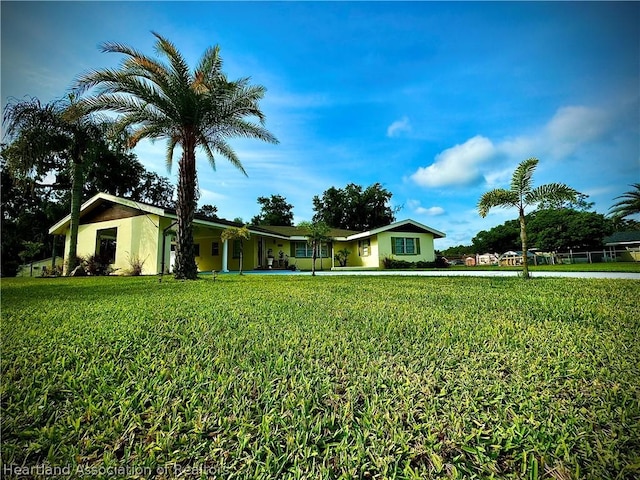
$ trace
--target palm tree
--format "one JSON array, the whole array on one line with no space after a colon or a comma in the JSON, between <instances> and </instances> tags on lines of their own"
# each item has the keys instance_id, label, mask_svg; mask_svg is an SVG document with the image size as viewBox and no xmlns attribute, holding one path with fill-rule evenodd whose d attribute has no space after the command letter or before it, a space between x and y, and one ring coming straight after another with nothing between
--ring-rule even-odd
<instances>
[{"instance_id":1,"label":"palm tree","mask_svg":"<svg viewBox=\"0 0 640 480\"><path fill-rule=\"evenodd\" d=\"M250 237L250 233L246 225L242 227L229 227L222 232L221 237L222 241L228 241L230 240L235 241L239 241L239 275L243 275L242 271L243 267L243 240L248 240Z\"/></svg>"},{"instance_id":2,"label":"palm tree","mask_svg":"<svg viewBox=\"0 0 640 480\"><path fill-rule=\"evenodd\" d=\"M8 104L3 115L3 122L6 126L6 134L14 140L2 153L8 160L8 169L18 180L30 183L32 188L38 185L37 180L56 169L67 168L71 169L71 209L69 250L67 262L67 273L71 272L77 264L77 242L85 163L97 155L99 150L106 147L104 136L105 126L89 116L77 114L73 95L65 100L42 105L37 98Z\"/></svg>"},{"instance_id":3,"label":"palm tree","mask_svg":"<svg viewBox=\"0 0 640 480\"><path fill-rule=\"evenodd\" d=\"M640 183L635 183L631 185L635 190L626 192L622 195L614 198L620 200L612 206L610 210L614 217L621 219L632 215L640 213Z\"/></svg>"},{"instance_id":4,"label":"palm tree","mask_svg":"<svg viewBox=\"0 0 640 480\"><path fill-rule=\"evenodd\" d=\"M307 242L312 248L312 276L315 276L315 263L318 253L321 252L321 244L329 241L332 239L328 234L331 228L323 221L312 222L306 221L298 223L298 228L308 231L307 232L306 236Z\"/></svg>"},{"instance_id":5,"label":"palm tree","mask_svg":"<svg viewBox=\"0 0 640 480\"><path fill-rule=\"evenodd\" d=\"M192 73L184 58L172 43L153 31L156 40L155 49L168 63L145 55L127 46L116 43L102 44L103 52L124 54L126 58L118 69L94 70L77 78L76 89L80 93L97 86L96 94L79 101L84 112L113 111L122 114L116 122L121 129L134 127L130 139L131 147L143 138L167 140L167 167L172 167L174 148L180 145L182 152L178 167L177 206L177 237L175 277L179 279L193 279L197 278L192 223L196 206L196 189L197 183L195 150L198 146L204 150L211 165L215 169L214 152L223 156L244 174L246 173L238 157L226 140L233 137L255 138L272 143L279 142L264 126L265 117L258 105L266 90L261 86L251 86L248 78L230 81L222 71L222 61L218 45L207 49ZM245 117L256 117L260 124L248 121Z\"/></svg>"},{"instance_id":6,"label":"palm tree","mask_svg":"<svg viewBox=\"0 0 640 480\"><path fill-rule=\"evenodd\" d=\"M564 184L558 183L552 183L532 188L532 176L539 160L535 158L530 158L520 163L513 174L510 189L494 189L483 194L478 203L479 215L484 218L492 207L510 208L515 206L518 210L523 259L523 278L529 278L527 237L525 219L525 207L536 205L542 202L576 201L580 193Z\"/></svg>"}]
</instances>

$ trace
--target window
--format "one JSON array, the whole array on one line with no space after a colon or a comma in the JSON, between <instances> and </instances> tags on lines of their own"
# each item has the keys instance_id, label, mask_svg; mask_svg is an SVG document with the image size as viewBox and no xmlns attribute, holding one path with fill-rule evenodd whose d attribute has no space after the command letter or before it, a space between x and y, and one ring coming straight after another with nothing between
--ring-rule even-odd
<instances>
[{"instance_id":1,"label":"window","mask_svg":"<svg viewBox=\"0 0 640 480\"><path fill-rule=\"evenodd\" d=\"M312 258L313 249L312 249L311 245L306 242L294 242L293 254L297 258ZM327 243L322 243L319 249L316 253L316 258L329 258L329 247Z\"/></svg>"},{"instance_id":2,"label":"window","mask_svg":"<svg viewBox=\"0 0 640 480\"><path fill-rule=\"evenodd\" d=\"M392 249L392 254L397 255L420 255L420 245L419 238L405 237L391 237Z\"/></svg>"},{"instance_id":3,"label":"window","mask_svg":"<svg viewBox=\"0 0 640 480\"><path fill-rule=\"evenodd\" d=\"M219 243L217 242L212 242L211 255L214 256L219 256Z\"/></svg>"},{"instance_id":4,"label":"window","mask_svg":"<svg viewBox=\"0 0 640 480\"><path fill-rule=\"evenodd\" d=\"M117 228L101 229L97 231L96 248L96 253L108 263L111 264L115 263L117 239Z\"/></svg>"},{"instance_id":5,"label":"window","mask_svg":"<svg viewBox=\"0 0 640 480\"><path fill-rule=\"evenodd\" d=\"M232 258L240 258L240 254L242 250L242 241L240 240L235 240L233 241L232 250Z\"/></svg>"},{"instance_id":6,"label":"window","mask_svg":"<svg viewBox=\"0 0 640 480\"><path fill-rule=\"evenodd\" d=\"M364 240L360 240L358 243L358 252L359 256L369 256L370 254L370 239L366 239Z\"/></svg>"}]
</instances>

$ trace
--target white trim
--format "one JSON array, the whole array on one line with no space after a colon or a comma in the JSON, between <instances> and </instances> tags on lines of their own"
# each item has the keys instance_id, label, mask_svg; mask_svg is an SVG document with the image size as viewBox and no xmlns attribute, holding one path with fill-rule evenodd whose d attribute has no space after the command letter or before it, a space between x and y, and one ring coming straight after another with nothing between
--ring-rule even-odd
<instances>
[{"instance_id":1,"label":"white trim","mask_svg":"<svg viewBox=\"0 0 640 480\"><path fill-rule=\"evenodd\" d=\"M446 234L437 230L432 228L410 219L399 221L391 224L373 229L369 231L359 233L346 237L347 241L360 239L373 236L386 231L406 225L412 225L433 234L435 238L445 238Z\"/></svg>"},{"instance_id":2,"label":"white trim","mask_svg":"<svg viewBox=\"0 0 640 480\"><path fill-rule=\"evenodd\" d=\"M104 201L108 201L133 208L150 214L154 214L160 216L171 217L165 214L164 209L146 204L141 204L135 201L100 192L81 205L80 209L80 213ZM49 234L53 234L57 230L61 228L71 220L71 214L68 214L49 229Z\"/></svg>"}]
</instances>

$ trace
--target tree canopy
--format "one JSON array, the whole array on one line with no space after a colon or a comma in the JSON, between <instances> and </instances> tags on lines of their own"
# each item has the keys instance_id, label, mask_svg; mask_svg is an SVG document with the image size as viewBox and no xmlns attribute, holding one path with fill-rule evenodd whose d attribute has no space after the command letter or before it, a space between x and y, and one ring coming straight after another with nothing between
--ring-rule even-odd
<instances>
[{"instance_id":1,"label":"tree canopy","mask_svg":"<svg viewBox=\"0 0 640 480\"><path fill-rule=\"evenodd\" d=\"M538 210L526 215L527 234L530 247L545 251L567 251L571 249L581 249L585 250L602 248L602 240L614 231L614 221L601 214L567 208ZM510 250L516 250L520 248L519 230L519 220L509 220L502 224L487 230L480 231L472 240L472 245L461 248L466 253L482 253L491 252L500 253Z\"/></svg>"},{"instance_id":2,"label":"tree canopy","mask_svg":"<svg viewBox=\"0 0 640 480\"><path fill-rule=\"evenodd\" d=\"M364 231L386 225L395 221L395 215L399 209L391 207L390 201L393 195L379 183L374 183L365 189L361 186L351 183L342 189L332 187L328 189L320 196L313 196L313 208L315 212L313 218L314 222L322 221L331 227L360 231Z\"/></svg>"},{"instance_id":3,"label":"tree canopy","mask_svg":"<svg viewBox=\"0 0 640 480\"><path fill-rule=\"evenodd\" d=\"M123 138L109 137L109 124L88 119L79 124L66 118L68 102L54 102L44 105L37 99L9 103L3 115L3 122L7 127L0 155L2 206L1 244L2 252L1 273L5 276L15 275L19 264L19 256L24 240L42 243L43 247L37 256L45 258L54 254L62 256L62 244L54 251L54 238L47 233L49 227L72 210L72 186L77 186L77 206L97 192L104 192L129 198L134 200L168 207L172 206L173 187L167 179L145 169L133 153L127 151Z\"/></svg>"},{"instance_id":4,"label":"tree canopy","mask_svg":"<svg viewBox=\"0 0 640 480\"><path fill-rule=\"evenodd\" d=\"M293 226L293 205L288 203L284 197L280 195L271 195L271 197L258 197L257 201L261 206L261 210L259 214L253 217L251 224L257 225Z\"/></svg>"}]
</instances>

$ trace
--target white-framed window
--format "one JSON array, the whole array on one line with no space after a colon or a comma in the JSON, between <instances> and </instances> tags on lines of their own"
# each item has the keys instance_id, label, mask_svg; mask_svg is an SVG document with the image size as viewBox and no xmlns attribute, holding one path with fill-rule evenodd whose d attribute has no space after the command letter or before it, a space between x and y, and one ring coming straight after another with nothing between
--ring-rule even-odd
<instances>
[{"instance_id":1,"label":"white-framed window","mask_svg":"<svg viewBox=\"0 0 640 480\"><path fill-rule=\"evenodd\" d=\"M312 258L313 251L312 247L308 242L304 241L295 241L293 251L295 258ZM316 258L329 258L329 247L327 243L322 243L316 253Z\"/></svg>"},{"instance_id":2,"label":"white-framed window","mask_svg":"<svg viewBox=\"0 0 640 480\"><path fill-rule=\"evenodd\" d=\"M391 237L392 249L392 254L397 255L420 255L420 243L419 238L411 237Z\"/></svg>"},{"instance_id":3,"label":"white-framed window","mask_svg":"<svg viewBox=\"0 0 640 480\"><path fill-rule=\"evenodd\" d=\"M358 241L358 255L362 257L369 256L370 256L370 239L364 239Z\"/></svg>"}]
</instances>

